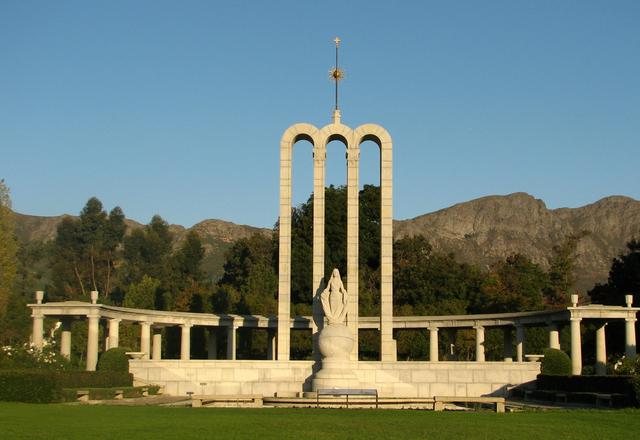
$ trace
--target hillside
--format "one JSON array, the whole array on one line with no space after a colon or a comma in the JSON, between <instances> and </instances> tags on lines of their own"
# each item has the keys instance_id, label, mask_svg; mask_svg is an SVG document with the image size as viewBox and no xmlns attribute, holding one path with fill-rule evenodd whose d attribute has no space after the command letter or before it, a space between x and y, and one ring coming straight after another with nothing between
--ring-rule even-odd
<instances>
[{"instance_id":1,"label":"hillside","mask_svg":"<svg viewBox=\"0 0 640 440\"><path fill-rule=\"evenodd\" d=\"M621 196L613 196L602 199L592 204L577 208L548 209L543 201L524 193L515 193L504 196L489 196L454 205L448 208L411 219L394 222L395 238L418 234L424 234L437 250L454 253L460 260L486 267L497 260L514 253L521 253L529 256L537 263L547 269L550 252L554 244L561 242L566 235L588 231L588 235L582 239L578 247L577 289L589 290L595 283L606 280L612 258L624 251L626 242L634 236L640 237L640 201ZM221 274L224 254L234 241L256 233L269 234L272 230L236 224L220 220L205 220L189 228L198 232L202 239L206 251L204 265L206 271L216 280ZM16 231L20 239L26 241L50 240L55 237L56 226L64 216L42 217L16 214ZM180 225L171 225L170 229L176 235L178 245L189 230ZM130 229L142 227L139 223L127 219L127 224Z\"/></svg>"},{"instance_id":2,"label":"hillside","mask_svg":"<svg viewBox=\"0 0 640 440\"><path fill-rule=\"evenodd\" d=\"M524 193L515 193L504 196L489 196L463 203L432 213L394 223L396 237L419 234L425 235L436 249L453 253L462 261L485 266L510 254L519 253L527 255L537 263L547 268L551 248L568 235L585 231L590 233L579 242L577 262L577 289L588 290L597 282L605 282L612 259L625 249L625 244L630 238L640 236L640 202L627 197L615 196L604 198L592 204L577 208L548 209L543 201Z\"/></svg>"}]
</instances>

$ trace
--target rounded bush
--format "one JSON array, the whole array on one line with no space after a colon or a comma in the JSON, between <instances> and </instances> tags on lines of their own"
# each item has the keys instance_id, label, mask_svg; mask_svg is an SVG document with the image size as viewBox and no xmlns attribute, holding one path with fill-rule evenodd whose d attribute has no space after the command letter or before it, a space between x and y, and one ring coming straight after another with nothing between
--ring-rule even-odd
<instances>
[{"instance_id":1,"label":"rounded bush","mask_svg":"<svg viewBox=\"0 0 640 440\"><path fill-rule=\"evenodd\" d=\"M541 373L544 375L548 375L567 376L572 374L571 358L562 350L549 348L543 351L544 357L541 362Z\"/></svg>"},{"instance_id":2,"label":"rounded bush","mask_svg":"<svg viewBox=\"0 0 640 440\"><path fill-rule=\"evenodd\" d=\"M128 357L125 353L130 350L124 348L117 347L119 348L112 348L103 353L98 362L97 369L100 371L123 372L128 372L129 365L128 364Z\"/></svg>"}]
</instances>

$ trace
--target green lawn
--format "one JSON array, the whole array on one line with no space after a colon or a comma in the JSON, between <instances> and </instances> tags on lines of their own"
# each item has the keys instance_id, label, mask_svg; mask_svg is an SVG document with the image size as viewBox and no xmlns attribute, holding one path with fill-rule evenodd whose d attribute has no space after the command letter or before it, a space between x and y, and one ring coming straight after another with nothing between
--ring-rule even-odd
<instances>
[{"instance_id":1,"label":"green lawn","mask_svg":"<svg viewBox=\"0 0 640 440\"><path fill-rule=\"evenodd\" d=\"M356 438L389 440L393 438L412 439L424 438L449 439L574 439L635 438L640 432L640 410L585 410L530 412L503 414L488 412L452 412L436 413L429 411L403 410L275 409L269 408L257 409L138 407L21 404L0 402L0 439L68 439L170 439L242 438L313 439Z\"/></svg>"}]
</instances>

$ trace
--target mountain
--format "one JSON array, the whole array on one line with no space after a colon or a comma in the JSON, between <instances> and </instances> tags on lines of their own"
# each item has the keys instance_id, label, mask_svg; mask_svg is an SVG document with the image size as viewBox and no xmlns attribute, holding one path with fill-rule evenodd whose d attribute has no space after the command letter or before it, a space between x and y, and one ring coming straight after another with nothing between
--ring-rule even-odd
<instances>
[{"instance_id":1,"label":"mountain","mask_svg":"<svg viewBox=\"0 0 640 440\"><path fill-rule=\"evenodd\" d=\"M515 253L522 253L543 267L548 269L552 246L571 234L588 233L579 242L577 250L577 289L583 291L588 290L597 282L605 282L613 258L625 250L625 245L631 238L640 236L640 201L621 196L606 197L592 204L577 208L548 209L542 200L536 199L527 193L516 193L504 196L489 196L458 204L442 210L411 219L394 222L395 238L420 234L424 235L437 250L454 253L459 260L486 267L497 260Z\"/></svg>"},{"instance_id":2,"label":"mountain","mask_svg":"<svg viewBox=\"0 0 640 440\"><path fill-rule=\"evenodd\" d=\"M552 247L571 234L588 233L580 240L577 251L577 289L587 291L597 282L605 281L613 258L625 250L625 244L633 237L640 237L640 201L622 196L606 197L592 204L577 208L548 209L543 201L523 192L502 196L489 196L454 205L448 208L411 219L394 222L394 234L396 238L418 234L425 235L437 250L454 253L459 260L485 267L513 253L523 253L546 269L548 265ZM198 231L206 251L204 265L207 272L216 279L221 276L224 254L234 241L249 236L254 233L270 234L271 230L217 220L205 220L188 229L178 225L171 225L170 229L176 237L177 246L190 229ZM25 241L37 241L54 239L57 225L64 216L44 217L16 214L16 231L19 238ZM126 220L130 229L144 226L134 221Z\"/></svg>"}]
</instances>

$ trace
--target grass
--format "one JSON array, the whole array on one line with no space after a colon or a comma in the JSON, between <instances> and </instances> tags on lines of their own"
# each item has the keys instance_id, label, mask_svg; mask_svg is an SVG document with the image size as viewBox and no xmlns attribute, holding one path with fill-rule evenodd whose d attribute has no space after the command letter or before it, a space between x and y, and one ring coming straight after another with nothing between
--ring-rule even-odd
<instances>
[{"instance_id":1,"label":"grass","mask_svg":"<svg viewBox=\"0 0 640 440\"><path fill-rule=\"evenodd\" d=\"M43 405L0 402L0 437L8 439L73 439L78 438L105 439L124 438L147 439L227 439L302 439L372 438L379 439L507 439L597 439L634 438L640 430L640 410L584 410L529 412L502 414L487 412L453 412L435 413L431 411L392 410L286 409L263 408L258 409L138 407L71 405Z\"/></svg>"}]
</instances>

